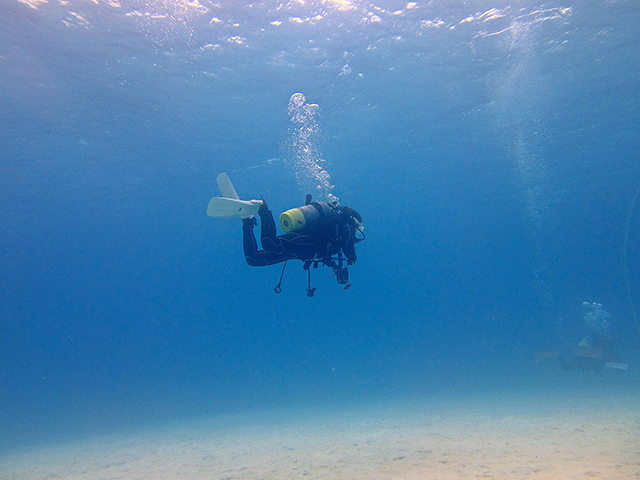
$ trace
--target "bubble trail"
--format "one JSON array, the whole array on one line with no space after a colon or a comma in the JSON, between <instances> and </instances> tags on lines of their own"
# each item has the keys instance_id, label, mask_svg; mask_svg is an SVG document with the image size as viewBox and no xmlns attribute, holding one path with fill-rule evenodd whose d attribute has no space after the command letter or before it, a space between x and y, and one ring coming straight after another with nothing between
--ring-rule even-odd
<instances>
[{"instance_id":1,"label":"bubble trail","mask_svg":"<svg viewBox=\"0 0 640 480\"><path fill-rule=\"evenodd\" d=\"M287 155L286 161L294 167L297 181L300 186L309 186L314 189L319 200L329 203L338 203L339 199L332 193L335 186L331 184L331 176L321 165L324 161L318 147L318 141L322 134L321 129L316 119L320 111L319 105L306 103L306 97L301 93L294 93L290 99L288 106L288 112L294 125L290 130L289 138L287 144Z\"/></svg>"}]
</instances>

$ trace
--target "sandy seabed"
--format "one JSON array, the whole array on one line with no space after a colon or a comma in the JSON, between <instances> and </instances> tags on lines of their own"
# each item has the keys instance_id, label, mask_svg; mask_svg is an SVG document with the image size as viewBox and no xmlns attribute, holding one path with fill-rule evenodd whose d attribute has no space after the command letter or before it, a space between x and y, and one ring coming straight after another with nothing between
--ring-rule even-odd
<instances>
[{"instance_id":1,"label":"sandy seabed","mask_svg":"<svg viewBox=\"0 0 640 480\"><path fill-rule=\"evenodd\" d=\"M289 411L283 410L246 415L226 415L173 424L134 433L91 438L76 442L29 449L0 458L0 479L156 480L175 479L207 480L256 479L482 479L640 479L640 395L567 397L536 395L516 398L488 398L450 401L429 399L379 403L374 405Z\"/></svg>"}]
</instances>

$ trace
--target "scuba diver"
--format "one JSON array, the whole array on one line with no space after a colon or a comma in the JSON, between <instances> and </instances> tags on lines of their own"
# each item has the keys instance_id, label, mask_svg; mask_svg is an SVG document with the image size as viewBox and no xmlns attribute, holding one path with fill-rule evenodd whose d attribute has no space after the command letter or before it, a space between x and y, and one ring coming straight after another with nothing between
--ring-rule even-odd
<instances>
[{"instance_id":1,"label":"scuba diver","mask_svg":"<svg viewBox=\"0 0 640 480\"><path fill-rule=\"evenodd\" d=\"M610 313L606 311L600 303L583 302L584 313L583 320L589 332L573 349L573 355L569 360L560 352L540 352L536 354L536 363L544 360L557 358L561 368L565 371L583 370L589 372L600 373L604 367L612 368L622 372L628 370L628 365L621 362L621 358L609 333Z\"/></svg>"},{"instance_id":2,"label":"scuba diver","mask_svg":"<svg viewBox=\"0 0 640 480\"><path fill-rule=\"evenodd\" d=\"M316 268L321 264L330 267L338 283L346 289L350 288L348 266L354 265L357 259L355 245L364 239L362 219L359 213L350 207L322 202L311 202L311 195L307 195L305 206L288 210L280 215L280 226L285 233L277 236L274 218L265 201L256 200L244 201L240 200L227 175L223 173L218 176L218 185L224 197L214 197L209 203L207 214L213 217L241 217L243 224L243 247L246 263L251 266L267 266L284 262L279 282L274 289L275 293L280 293L282 281L287 262L296 259L304 262L303 268L308 274L307 296L313 297L316 289L311 287L311 267ZM253 229L257 225L256 214L260 217L261 228L260 237L262 249L259 249Z\"/></svg>"}]
</instances>

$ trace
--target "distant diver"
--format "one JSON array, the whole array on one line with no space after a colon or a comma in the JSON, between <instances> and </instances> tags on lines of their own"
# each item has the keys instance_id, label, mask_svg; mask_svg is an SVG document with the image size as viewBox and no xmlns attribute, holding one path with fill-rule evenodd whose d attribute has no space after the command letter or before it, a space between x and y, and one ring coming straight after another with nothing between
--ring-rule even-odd
<instances>
[{"instance_id":1,"label":"distant diver","mask_svg":"<svg viewBox=\"0 0 640 480\"><path fill-rule=\"evenodd\" d=\"M609 333L609 320L611 316L600 303L583 302L583 308L585 312L583 319L585 324L589 331L573 349L573 355L568 359L560 352L536 352L536 363L550 359L557 359L562 369L566 371L582 370L587 372L600 373L605 366L620 371L628 370L628 364L623 363L615 345Z\"/></svg>"},{"instance_id":2,"label":"distant diver","mask_svg":"<svg viewBox=\"0 0 640 480\"><path fill-rule=\"evenodd\" d=\"M228 176L224 172L216 178L223 197L212 197L207 209L208 216L222 218L241 217L243 224L243 247L246 263L251 266L267 266L284 262L279 282L274 289L275 293L282 293L281 285L287 261L296 259L304 262L303 268L308 274L307 296L313 297L317 288L311 288L311 267L316 268L321 264L332 269L338 283L346 289L350 288L348 266L353 266L357 259L355 245L365 239L364 235L361 215L350 207L322 202L311 202L311 195L307 195L305 206L288 210L280 215L280 225L285 234L277 235L274 218L265 201L261 200L244 201L240 199ZM259 249L253 230L257 224L256 215L260 216L261 230L260 238L263 249Z\"/></svg>"}]
</instances>

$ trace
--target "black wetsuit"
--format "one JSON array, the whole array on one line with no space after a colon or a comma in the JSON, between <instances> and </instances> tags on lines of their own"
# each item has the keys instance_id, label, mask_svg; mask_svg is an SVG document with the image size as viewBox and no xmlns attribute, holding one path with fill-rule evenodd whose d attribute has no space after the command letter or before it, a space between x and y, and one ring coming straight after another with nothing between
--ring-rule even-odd
<instances>
[{"instance_id":1,"label":"black wetsuit","mask_svg":"<svg viewBox=\"0 0 640 480\"><path fill-rule=\"evenodd\" d=\"M353 265L357 258L355 250L357 227L351 209L347 207L336 207L330 217L322 219L295 232L277 235L275 222L272 214L265 204L260 207L259 214L261 221L261 239L262 249L258 249L257 243L253 230L256 223L255 219L243 219L243 245L246 263L251 266L270 266L287 260L296 259L304 261L319 261L329 266L333 265L332 256L338 254L342 251L349 265Z\"/></svg>"}]
</instances>

